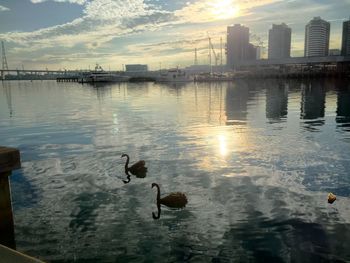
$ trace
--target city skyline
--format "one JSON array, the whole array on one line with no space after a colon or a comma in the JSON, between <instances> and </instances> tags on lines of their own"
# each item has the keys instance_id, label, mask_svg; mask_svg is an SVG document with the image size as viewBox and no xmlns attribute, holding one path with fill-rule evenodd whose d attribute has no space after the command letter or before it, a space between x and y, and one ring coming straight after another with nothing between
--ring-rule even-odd
<instances>
[{"instance_id":1,"label":"city skyline","mask_svg":"<svg viewBox=\"0 0 350 263\"><path fill-rule=\"evenodd\" d=\"M105 68L121 69L123 64L148 64L151 69L157 69L160 63L165 67L193 65L195 47L197 48L199 65L208 63L207 36L208 31L216 48L219 48L220 37L226 39L227 26L239 23L250 28L250 32L262 39L266 48L268 47L268 32L273 24L286 23L292 30L292 39L291 56L303 56L305 26L313 17L318 16L331 23L330 49L341 49L342 33L342 23L349 18L348 8L350 4L350 0L340 0L335 3L328 3L318 0L301 1L297 0L285 1L276 0L252 1L227 0L217 1L192 1L130 0L126 1L100 0L89 1L85 0L32 0L10 1L0 0L0 39L5 41L8 62L10 68L20 68L22 64L26 67L56 69L64 67L69 69L84 68L99 63ZM303 12L303 20L298 19Z\"/></svg>"}]
</instances>

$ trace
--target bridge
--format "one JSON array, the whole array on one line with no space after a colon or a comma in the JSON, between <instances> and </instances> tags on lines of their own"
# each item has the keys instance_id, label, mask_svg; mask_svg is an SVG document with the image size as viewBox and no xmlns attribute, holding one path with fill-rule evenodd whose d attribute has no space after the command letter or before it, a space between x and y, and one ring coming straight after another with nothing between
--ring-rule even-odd
<instances>
[{"instance_id":1,"label":"bridge","mask_svg":"<svg viewBox=\"0 0 350 263\"><path fill-rule=\"evenodd\" d=\"M46 70L30 69L26 70L20 69L0 69L1 77L2 80L5 80L6 76L6 75L11 76L16 76L16 79L21 79L20 76L27 76L29 80L30 79L35 79L39 77L37 76L44 76L44 75L48 76L52 76L52 78L54 78L60 76L79 76L83 74L83 73L88 71L84 70Z\"/></svg>"}]
</instances>

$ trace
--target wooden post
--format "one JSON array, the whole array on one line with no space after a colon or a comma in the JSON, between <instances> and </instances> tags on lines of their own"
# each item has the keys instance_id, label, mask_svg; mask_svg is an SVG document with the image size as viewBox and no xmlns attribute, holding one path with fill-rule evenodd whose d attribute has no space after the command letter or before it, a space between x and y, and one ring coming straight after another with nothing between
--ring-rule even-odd
<instances>
[{"instance_id":1,"label":"wooden post","mask_svg":"<svg viewBox=\"0 0 350 263\"><path fill-rule=\"evenodd\" d=\"M20 168L20 154L18 150L14 148L0 147L0 244L4 245L11 248L15 249L14 225L13 218L11 198L11 194L9 180L9 176L11 175L11 171Z\"/></svg>"}]
</instances>

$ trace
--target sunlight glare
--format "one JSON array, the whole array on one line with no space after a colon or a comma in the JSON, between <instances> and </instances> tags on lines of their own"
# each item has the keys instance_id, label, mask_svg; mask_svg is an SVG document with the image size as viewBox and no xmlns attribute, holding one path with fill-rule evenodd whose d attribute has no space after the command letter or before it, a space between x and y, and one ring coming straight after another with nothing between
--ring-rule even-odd
<instances>
[{"instance_id":1,"label":"sunlight glare","mask_svg":"<svg viewBox=\"0 0 350 263\"><path fill-rule=\"evenodd\" d=\"M226 156L227 154L227 143L226 139L224 135L219 135L218 137L219 141L220 153L222 156Z\"/></svg>"},{"instance_id":2,"label":"sunlight glare","mask_svg":"<svg viewBox=\"0 0 350 263\"><path fill-rule=\"evenodd\" d=\"M225 19L232 18L238 16L239 11L239 7L234 2L234 0L217 0L219 1L211 2L211 11L214 16L219 19Z\"/></svg>"}]
</instances>

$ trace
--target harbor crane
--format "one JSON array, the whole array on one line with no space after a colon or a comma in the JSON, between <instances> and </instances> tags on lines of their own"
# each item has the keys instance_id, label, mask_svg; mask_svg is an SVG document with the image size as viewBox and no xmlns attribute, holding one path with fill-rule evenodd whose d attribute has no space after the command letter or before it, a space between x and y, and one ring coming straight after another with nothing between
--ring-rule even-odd
<instances>
[{"instance_id":1,"label":"harbor crane","mask_svg":"<svg viewBox=\"0 0 350 263\"><path fill-rule=\"evenodd\" d=\"M266 49L266 48L263 41L262 41L260 37L253 33L250 33L249 35L252 39L254 41L258 44L258 47L261 47L261 56L263 57L265 53Z\"/></svg>"},{"instance_id":2,"label":"harbor crane","mask_svg":"<svg viewBox=\"0 0 350 263\"><path fill-rule=\"evenodd\" d=\"M217 66L219 61L221 60L219 59L223 60L222 59L221 57L220 59L220 54L216 54L214 47L211 41L211 37L210 37L208 32L207 32L209 44L209 54L210 66L211 64L211 51L212 51L214 56L215 62L215 66Z\"/></svg>"}]
</instances>

